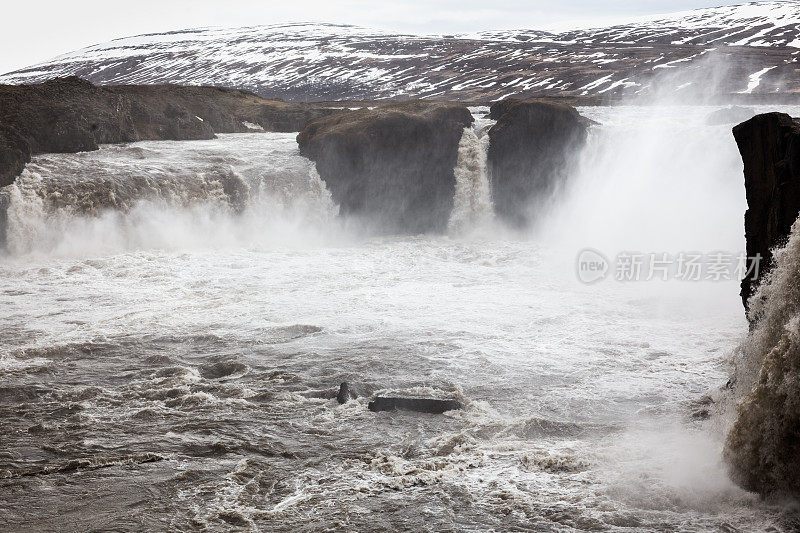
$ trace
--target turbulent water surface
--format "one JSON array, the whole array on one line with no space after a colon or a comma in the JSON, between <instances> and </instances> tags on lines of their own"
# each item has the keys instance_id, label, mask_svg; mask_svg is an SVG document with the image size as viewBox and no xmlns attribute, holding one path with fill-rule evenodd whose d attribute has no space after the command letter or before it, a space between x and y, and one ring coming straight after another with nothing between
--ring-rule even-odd
<instances>
[{"instance_id":1,"label":"turbulent water surface","mask_svg":"<svg viewBox=\"0 0 800 533\"><path fill-rule=\"evenodd\" d=\"M572 184L536 229L524 234L507 231L493 219L485 158L485 120L466 132L460 146L455 205L447 236L380 237L337 217L336 206L310 163L298 155L292 134L231 134L212 141L143 143L105 147L91 154L37 156L15 185L5 189L7 253L0 260L0 528L14 530L252 530L665 531L790 531L793 515L732 485L721 462L722 424L696 414L728 378L730 353L747 331L735 282L602 282L585 286L574 276L577 251L588 245L610 256L623 252L741 251L744 202L741 166L728 126L706 126L704 118L711 108L620 108L581 109L598 123L583 154L576 155ZM457 396L466 408L439 416L367 411L368 395L384 390L407 395ZM333 398L341 381L352 383L362 396L342 406Z\"/></svg>"}]
</instances>

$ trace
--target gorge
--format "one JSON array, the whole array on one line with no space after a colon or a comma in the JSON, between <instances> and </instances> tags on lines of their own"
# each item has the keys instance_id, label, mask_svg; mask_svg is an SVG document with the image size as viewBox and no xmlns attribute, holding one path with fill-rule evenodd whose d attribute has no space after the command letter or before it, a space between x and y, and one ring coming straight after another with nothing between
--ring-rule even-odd
<instances>
[{"instance_id":1,"label":"gorge","mask_svg":"<svg viewBox=\"0 0 800 533\"><path fill-rule=\"evenodd\" d=\"M414 35L338 24L259 22L244 28L198 28L137 35L91 46L0 76L0 145L0 531L601 531L786 532L800 530L800 402L800 138L798 88L800 1L718 7L563 31L509 30Z\"/></svg>"}]
</instances>

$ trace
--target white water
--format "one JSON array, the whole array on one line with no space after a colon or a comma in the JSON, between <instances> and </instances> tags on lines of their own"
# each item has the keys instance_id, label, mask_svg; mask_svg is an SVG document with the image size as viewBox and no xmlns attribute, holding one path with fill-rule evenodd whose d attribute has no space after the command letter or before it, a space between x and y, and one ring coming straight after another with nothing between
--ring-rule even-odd
<instances>
[{"instance_id":1,"label":"white water","mask_svg":"<svg viewBox=\"0 0 800 533\"><path fill-rule=\"evenodd\" d=\"M465 129L459 144L457 164L454 169L455 185L454 205L448 224L448 231L452 234L463 234L489 228L494 219L490 180L488 173L487 157L489 140L488 131L495 121L477 116L475 123ZM480 111L488 111L488 108L476 108Z\"/></svg>"},{"instance_id":2,"label":"white water","mask_svg":"<svg viewBox=\"0 0 800 533\"><path fill-rule=\"evenodd\" d=\"M683 250L740 250L744 248L743 215L746 208L741 162L729 125L710 126L705 123L707 115L716 108L706 106L634 107L623 106L615 108L589 107L579 109L582 114L601 123L602 127L593 129L565 200L556 206L544 233L551 243L567 243L572 246L593 246L614 253L624 250L677 252Z\"/></svg>"},{"instance_id":3,"label":"white water","mask_svg":"<svg viewBox=\"0 0 800 533\"><path fill-rule=\"evenodd\" d=\"M335 209L286 135L250 134L194 143L144 143L87 154L38 157L17 189L29 198L16 208L14 253L0 261L1 369L8 416L2 471L61 463L74 457L136 457L155 452L163 461L87 472L1 480L0 490L17 489L3 505L0 522L12 528L31 520L33 509L59 509L58 518L37 521L38 529L59 530L65 518L82 525L89 515L135 530L122 510L134 505L162 527L226 529L233 522L261 530L302 528L507 530L756 531L782 526L783 510L761 503L729 482L720 460L722 436L711 421L692 420L693 402L726 383L730 352L746 333L736 280L717 283L580 283L573 272L577 249L589 245L611 254L634 247L645 251L742 248L742 176L729 128L704 126L700 118L713 108L594 108L581 111L601 123L576 167L570 194L535 235L457 231L445 236L374 238L357 234L328 214ZM84 215L45 208L64 194L36 198L53 171L82 180L136 174L172 176L198 175L222 163L249 185L252 198L239 215L215 177L166 197L162 192L113 213ZM340 407L332 397L345 379L372 391L384 389L458 394L467 409L440 417L369 413L364 397ZM465 132L459 191L470 220L485 212L486 178L474 137ZM85 502L86 490L113 494L113 501ZM76 172L93 161L93 177L80 179ZM60 414L59 406L73 406L74 413ZM252 200L256 182L265 189Z\"/></svg>"},{"instance_id":4,"label":"white water","mask_svg":"<svg viewBox=\"0 0 800 533\"><path fill-rule=\"evenodd\" d=\"M98 152L37 156L5 194L12 196L8 217L8 245L12 256L28 255L83 256L146 249L177 249L260 247L304 245L337 238L336 207L311 162L298 155L294 134L242 134L220 136L218 140L191 142L147 142L103 147Z\"/></svg>"},{"instance_id":5,"label":"white water","mask_svg":"<svg viewBox=\"0 0 800 533\"><path fill-rule=\"evenodd\" d=\"M774 264L750 299L750 317L754 322L752 330L735 354L735 376L729 401L741 400L735 412L727 413L732 425L729 433L725 452L733 467L733 474L745 485L764 492L780 491L796 494L798 460L795 451L797 438L795 425L800 407L797 400L800 390L800 301L800 222L796 221L785 245L773 253Z\"/></svg>"}]
</instances>

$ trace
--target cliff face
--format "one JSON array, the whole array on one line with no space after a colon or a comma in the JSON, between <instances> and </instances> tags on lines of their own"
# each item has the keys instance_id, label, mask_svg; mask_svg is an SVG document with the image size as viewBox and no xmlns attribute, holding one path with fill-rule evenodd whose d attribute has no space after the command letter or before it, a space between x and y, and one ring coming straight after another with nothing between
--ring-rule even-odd
<instances>
[{"instance_id":1,"label":"cliff face","mask_svg":"<svg viewBox=\"0 0 800 533\"><path fill-rule=\"evenodd\" d=\"M747 339L735 355L736 374L732 381L735 397L743 399L737 406L736 419L728 434L724 451L733 479L743 487L764 494L800 495L800 223L797 219L800 212L800 125L786 114L769 113L757 116L735 127L733 131L743 159L748 209L744 218L748 256L759 254L763 257L759 279L755 283L746 278L742 284L742 297L748 309L751 329Z\"/></svg>"},{"instance_id":2,"label":"cliff face","mask_svg":"<svg viewBox=\"0 0 800 533\"><path fill-rule=\"evenodd\" d=\"M748 206L745 216L745 232L748 258L761 255L760 272L766 272L772 265L772 248L784 244L792 226L800 211L800 124L788 115L781 113L767 113L755 117L733 128L733 133L743 160L746 194ZM748 277L742 281L741 296L746 307L757 282Z\"/></svg>"},{"instance_id":3,"label":"cliff face","mask_svg":"<svg viewBox=\"0 0 800 533\"><path fill-rule=\"evenodd\" d=\"M387 232L417 233L444 230L453 205L455 185L454 168L457 158L459 141L465 127L472 123L473 119L468 109L462 104L415 101L390 104L310 121L297 138L302 154L315 161L320 176L326 183L334 199L340 206L342 214L363 218L374 223L380 220L380 229Z\"/></svg>"},{"instance_id":4,"label":"cliff face","mask_svg":"<svg viewBox=\"0 0 800 533\"><path fill-rule=\"evenodd\" d=\"M245 121L269 131L299 131L309 119L341 112L321 105L295 104L266 100L245 91L212 87L195 87L166 85L150 86L115 86L99 87L75 77L50 80L39 85L0 86L0 186L11 184L33 154L88 151L97 149L99 144L153 140L183 140L212 139L215 133L229 133L250 131Z\"/></svg>"},{"instance_id":5,"label":"cliff face","mask_svg":"<svg viewBox=\"0 0 800 533\"><path fill-rule=\"evenodd\" d=\"M517 226L525 226L535 218L537 208L545 204L550 196L564 183L572 157L579 152L585 142L590 121L579 114L573 107L563 104L533 100L523 101L510 99L498 102L491 106L490 117L498 121L489 131L490 142L488 156L492 180L493 198L497 215Z\"/></svg>"},{"instance_id":6,"label":"cliff face","mask_svg":"<svg viewBox=\"0 0 800 533\"><path fill-rule=\"evenodd\" d=\"M12 125L0 122L0 187L11 184L19 173L21 173L25 166L30 161L31 151L29 141Z\"/></svg>"}]
</instances>

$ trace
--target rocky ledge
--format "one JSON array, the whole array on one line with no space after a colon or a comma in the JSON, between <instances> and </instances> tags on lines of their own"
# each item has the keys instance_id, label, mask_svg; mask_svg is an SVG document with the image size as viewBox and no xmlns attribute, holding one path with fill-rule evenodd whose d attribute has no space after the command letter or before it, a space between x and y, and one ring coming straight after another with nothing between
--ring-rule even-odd
<instances>
[{"instance_id":1,"label":"rocky ledge","mask_svg":"<svg viewBox=\"0 0 800 533\"><path fill-rule=\"evenodd\" d=\"M733 131L744 165L745 188L748 207L745 216L746 249L748 257L760 256L759 273L762 277L772 264L772 250L777 246L784 244L800 211L800 123L785 113L768 113L756 116L734 127ZM758 281L747 276L742 282L741 295L746 308Z\"/></svg>"},{"instance_id":2,"label":"rocky ledge","mask_svg":"<svg viewBox=\"0 0 800 533\"><path fill-rule=\"evenodd\" d=\"M510 99L494 103L490 109L490 118L498 121L489 131L490 142L488 154L488 160L492 178L492 191L496 214L516 226L524 226L535 220L537 211L542 208L565 183L571 161L584 145L591 121L581 116L575 108L565 104L535 100L521 100Z\"/></svg>"},{"instance_id":3,"label":"rocky ledge","mask_svg":"<svg viewBox=\"0 0 800 533\"><path fill-rule=\"evenodd\" d=\"M380 230L387 232L416 233L445 230L453 204L455 185L454 168L458 154L458 147L464 128L474 121L469 111L462 103L411 101L385 105L317 119L310 121L297 138L301 153L316 162L317 169L344 215L360 218L370 225L380 224Z\"/></svg>"},{"instance_id":4,"label":"rocky ledge","mask_svg":"<svg viewBox=\"0 0 800 533\"><path fill-rule=\"evenodd\" d=\"M0 187L12 183L33 154L98 150L98 144L154 140L192 140L213 138L215 133L233 133L259 130L284 132L300 131L309 119L342 112L320 104L300 104L264 99L246 91L216 87L164 85L127 85L99 87L77 77L55 78L39 85L0 85Z\"/></svg>"}]
</instances>

